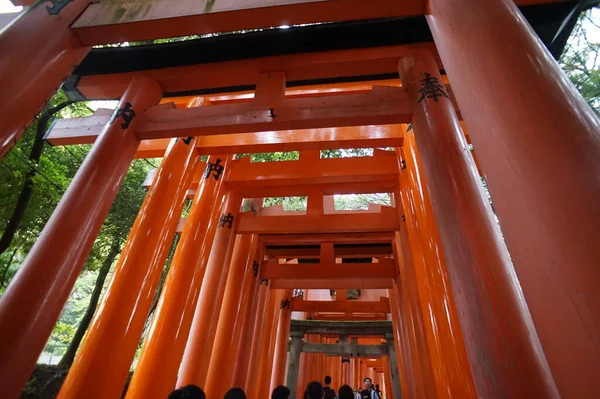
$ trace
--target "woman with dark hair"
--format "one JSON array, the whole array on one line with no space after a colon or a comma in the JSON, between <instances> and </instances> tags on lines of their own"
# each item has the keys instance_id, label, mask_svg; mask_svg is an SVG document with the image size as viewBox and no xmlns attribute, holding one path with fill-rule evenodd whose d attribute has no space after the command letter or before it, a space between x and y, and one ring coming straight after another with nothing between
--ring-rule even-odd
<instances>
[{"instance_id":1,"label":"woman with dark hair","mask_svg":"<svg viewBox=\"0 0 600 399\"><path fill-rule=\"evenodd\" d=\"M168 397L168 399L206 399L205 394L202 389L195 385L188 385L173 391Z\"/></svg>"},{"instance_id":2,"label":"woman with dark hair","mask_svg":"<svg viewBox=\"0 0 600 399\"><path fill-rule=\"evenodd\" d=\"M339 399L354 399L354 393L352 388L348 385L343 385L343 386L339 388L339 393L338 391Z\"/></svg>"},{"instance_id":3,"label":"woman with dark hair","mask_svg":"<svg viewBox=\"0 0 600 399\"><path fill-rule=\"evenodd\" d=\"M246 399L246 395L243 389L239 388L232 388L225 393L224 399Z\"/></svg>"},{"instance_id":4,"label":"woman with dark hair","mask_svg":"<svg viewBox=\"0 0 600 399\"><path fill-rule=\"evenodd\" d=\"M308 384L304 394L304 399L323 399L324 397L324 391L323 387L320 382L316 381L313 381Z\"/></svg>"}]
</instances>

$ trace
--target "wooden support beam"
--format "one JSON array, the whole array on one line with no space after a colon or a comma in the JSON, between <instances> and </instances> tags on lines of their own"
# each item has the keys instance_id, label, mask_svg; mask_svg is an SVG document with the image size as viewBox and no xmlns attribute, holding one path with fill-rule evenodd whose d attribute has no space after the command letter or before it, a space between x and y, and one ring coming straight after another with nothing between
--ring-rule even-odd
<instances>
[{"instance_id":1,"label":"wooden support beam","mask_svg":"<svg viewBox=\"0 0 600 399\"><path fill-rule=\"evenodd\" d=\"M391 321L361 322L325 321L301 320L291 320L291 331L303 332L305 334L341 335L366 337L377 336L382 336L393 333L392 325Z\"/></svg>"},{"instance_id":2,"label":"wooden support beam","mask_svg":"<svg viewBox=\"0 0 600 399\"><path fill-rule=\"evenodd\" d=\"M225 184L230 190L243 192L246 197L253 197L259 194L266 196L277 196L272 194L277 193L289 196L305 194L309 191L318 191L324 193L332 192L337 188L354 191L364 192L366 187L384 190L379 192L393 192L398 183L398 166L397 157L394 152L382 151L377 151L374 156L366 157L331 159L305 159L301 158L297 161L248 163L241 160L234 161L230 164L229 171Z\"/></svg>"},{"instance_id":3,"label":"wooden support beam","mask_svg":"<svg viewBox=\"0 0 600 399\"><path fill-rule=\"evenodd\" d=\"M182 0L175 2L168 0L124 0L120 1L105 1L91 4L71 27L85 46L93 45L193 35L249 29L268 28L310 23L425 15L425 0L409 0L399 3L395 0L380 0L370 3L359 0L276 0L214 1L207 0L203 1ZM552 3L560 0L514 0L517 5Z\"/></svg>"},{"instance_id":4,"label":"wooden support beam","mask_svg":"<svg viewBox=\"0 0 600 399\"><path fill-rule=\"evenodd\" d=\"M389 278L347 278L343 279L280 279L274 280L268 285L272 289L295 289L301 287L305 289L390 289L393 285L393 279Z\"/></svg>"},{"instance_id":5,"label":"wooden support beam","mask_svg":"<svg viewBox=\"0 0 600 399\"><path fill-rule=\"evenodd\" d=\"M317 217L297 215L287 216L256 216L252 213L241 213L238 219L237 230L239 234L247 233L258 234L312 234L335 233L363 233L395 231L399 229L399 222L396 209L391 207L382 207L381 213L327 214Z\"/></svg>"},{"instance_id":6,"label":"wooden support beam","mask_svg":"<svg viewBox=\"0 0 600 399\"><path fill-rule=\"evenodd\" d=\"M324 353L329 355L342 356L368 356L375 357L387 355L387 345L371 345L345 344L341 343L337 344L309 343L302 343L302 352L313 353Z\"/></svg>"},{"instance_id":7,"label":"wooden support beam","mask_svg":"<svg viewBox=\"0 0 600 399\"><path fill-rule=\"evenodd\" d=\"M388 125L376 126L345 127L337 128L275 131L207 136L199 137L194 141L199 155L272 152L306 150L319 150L343 148L388 147L401 147L403 143L403 130L401 125ZM110 114L103 117L92 117L59 119L48 131L46 140L53 145L92 144L98 136L102 127L110 118ZM151 158L163 156L169 143L170 139L158 139L154 140L142 140L135 158Z\"/></svg>"},{"instance_id":8,"label":"wooden support beam","mask_svg":"<svg viewBox=\"0 0 600 399\"><path fill-rule=\"evenodd\" d=\"M378 263L345 263L323 262L316 264L309 264L283 265L266 261L262 262L260 270L260 278L274 280L293 280L297 279L312 280L331 279L329 280L348 279L385 278L392 279L397 277L396 266L394 261L385 260Z\"/></svg>"},{"instance_id":9,"label":"wooden support beam","mask_svg":"<svg viewBox=\"0 0 600 399\"><path fill-rule=\"evenodd\" d=\"M266 245L274 245L319 244L324 241L342 244L366 244L375 243L390 244L394 238L394 234L389 232L355 233L349 233L345 232L334 234L324 234L320 233L314 234L281 234L263 235L259 237L262 243Z\"/></svg>"},{"instance_id":10,"label":"wooden support beam","mask_svg":"<svg viewBox=\"0 0 600 399\"><path fill-rule=\"evenodd\" d=\"M324 0L246 0L242 2L232 0L218 1L198 1L182 0L175 2L168 0L128 0L130 1L101 2L90 6L72 26L84 45L93 45L162 38L273 27L321 22L342 21L415 15L423 15L425 0L411 0L399 6L395 0L379 0L371 5L359 0L342 0L338 1Z\"/></svg>"},{"instance_id":11,"label":"wooden support beam","mask_svg":"<svg viewBox=\"0 0 600 399\"><path fill-rule=\"evenodd\" d=\"M252 104L230 104L180 109L165 109L161 107L155 107L148 109L136 132L141 139L153 139L175 137L200 136L254 132L275 131L294 129L308 129L334 127L359 126L378 124L390 124L409 123L412 116L412 105L405 90L395 87L374 87L371 92L363 94L347 94L306 98L285 99L280 106L265 108Z\"/></svg>"},{"instance_id":12,"label":"wooden support beam","mask_svg":"<svg viewBox=\"0 0 600 399\"><path fill-rule=\"evenodd\" d=\"M351 247L338 247L334 248L335 256L337 258L351 258L380 257L389 257L392 253L392 249L390 245L384 244ZM265 249L265 254L275 258L315 258L320 256L319 247L315 248L300 246L295 247L289 246L272 246Z\"/></svg>"},{"instance_id":13,"label":"wooden support beam","mask_svg":"<svg viewBox=\"0 0 600 399\"><path fill-rule=\"evenodd\" d=\"M294 297L291 302L292 311L313 312L317 312L370 313L389 313L390 311L389 298L381 298L380 301L311 301L305 300L301 297Z\"/></svg>"},{"instance_id":14,"label":"wooden support beam","mask_svg":"<svg viewBox=\"0 0 600 399\"><path fill-rule=\"evenodd\" d=\"M388 315L384 313L371 315L367 314L354 313L350 314L328 313L318 313L312 317L313 320L334 321L334 320L347 321L383 321L388 320Z\"/></svg>"}]
</instances>

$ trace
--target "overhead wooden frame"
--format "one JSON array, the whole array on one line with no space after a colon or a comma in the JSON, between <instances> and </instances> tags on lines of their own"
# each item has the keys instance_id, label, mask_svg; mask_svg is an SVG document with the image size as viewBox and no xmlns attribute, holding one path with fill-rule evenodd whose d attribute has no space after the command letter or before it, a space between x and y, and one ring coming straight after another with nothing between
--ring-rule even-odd
<instances>
[{"instance_id":1,"label":"overhead wooden frame","mask_svg":"<svg viewBox=\"0 0 600 399\"><path fill-rule=\"evenodd\" d=\"M314 301L304 300L303 297L294 297L291 301L291 311L312 312L328 312L335 313L339 312L344 313L390 313L390 309L389 298L382 297L379 301Z\"/></svg>"},{"instance_id":2,"label":"overhead wooden frame","mask_svg":"<svg viewBox=\"0 0 600 399\"><path fill-rule=\"evenodd\" d=\"M400 223L396 208L383 206L380 213L333 214L313 215L265 216L255 216L253 212L239 213L237 229L238 234L307 234L366 233L399 231Z\"/></svg>"},{"instance_id":3,"label":"overhead wooden frame","mask_svg":"<svg viewBox=\"0 0 600 399\"><path fill-rule=\"evenodd\" d=\"M246 0L242 2L231 0L212 1L208 0L192 1L150 0L131 0L127 1L105 1L92 4L71 27L85 46L130 41L134 41L232 31L325 22L413 16L423 16L426 11L426 0L407 0L400 3L396 0L379 0L375 2L365 2L361 0L267 0ZM515 0L516 5L531 5L557 2L560 0Z\"/></svg>"},{"instance_id":4,"label":"overhead wooden frame","mask_svg":"<svg viewBox=\"0 0 600 399\"><path fill-rule=\"evenodd\" d=\"M393 279L397 277L397 267L394 261L384 260L383 259L376 263L367 264L363 263L332 263L322 262L314 264L279 264L274 262L266 261L262 262L259 275L261 279L278 280L289 280L293 283L296 280L311 280L330 279L330 280L355 278L360 279L383 278ZM303 287L298 285L296 288Z\"/></svg>"},{"instance_id":5,"label":"overhead wooden frame","mask_svg":"<svg viewBox=\"0 0 600 399\"><path fill-rule=\"evenodd\" d=\"M395 152L377 151L373 156L365 157L330 159L313 159L301 157L295 161L271 162L266 163L262 162L251 163L245 158L231 162L225 183L229 190L243 193L246 198L308 195L308 193L317 191L324 194L353 193L394 192L398 184L398 160Z\"/></svg>"}]
</instances>

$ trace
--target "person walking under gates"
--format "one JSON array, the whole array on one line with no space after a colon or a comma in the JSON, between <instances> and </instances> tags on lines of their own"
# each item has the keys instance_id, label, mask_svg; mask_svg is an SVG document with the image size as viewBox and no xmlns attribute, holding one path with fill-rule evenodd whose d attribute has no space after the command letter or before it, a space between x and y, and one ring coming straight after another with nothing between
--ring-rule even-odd
<instances>
[{"instance_id":1,"label":"person walking under gates","mask_svg":"<svg viewBox=\"0 0 600 399\"><path fill-rule=\"evenodd\" d=\"M361 392L361 398L364 399L379 399L379 397L373 388L372 381L369 377L365 377L367 378L364 378L364 388Z\"/></svg>"},{"instance_id":2,"label":"person walking under gates","mask_svg":"<svg viewBox=\"0 0 600 399\"><path fill-rule=\"evenodd\" d=\"M325 381L324 390L324 398L327 399L335 399L336 395L335 390L333 390L330 386L332 380L331 376L325 376L324 383Z\"/></svg>"}]
</instances>

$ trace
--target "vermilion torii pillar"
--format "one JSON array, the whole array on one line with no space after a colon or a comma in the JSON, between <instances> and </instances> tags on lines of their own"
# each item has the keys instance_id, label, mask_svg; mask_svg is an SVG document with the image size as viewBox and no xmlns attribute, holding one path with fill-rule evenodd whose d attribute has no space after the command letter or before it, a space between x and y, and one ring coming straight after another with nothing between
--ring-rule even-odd
<instances>
[{"instance_id":1,"label":"vermilion torii pillar","mask_svg":"<svg viewBox=\"0 0 600 399\"><path fill-rule=\"evenodd\" d=\"M264 322L262 330L260 332L260 339L258 349L259 358L258 377L256 381L252 381L248 393L248 399L261 399L269 396L269 391L273 361L273 357L275 349L276 332L279 315L280 304L282 296L282 290L278 290L270 289L269 298L264 316Z\"/></svg>"},{"instance_id":2,"label":"vermilion torii pillar","mask_svg":"<svg viewBox=\"0 0 600 399\"><path fill-rule=\"evenodd\" d=\"M410 275L415 277L412 281L416 288L423 315L424 332L427 339L429 356L438 398L448 397L475 398L476 394L453 295L450 285L443 250L440 242L427 187L422 171L413 131L405 133L404 148L404 160L405 186L401 188L404 213L407 223L410 241L420 241L423 254L420 262L414 264Z\"/></svg>"},{"instance_id":3,"label":"vermilion torii pillar","mask_svg":"<svg viewBox=\"0 0 600 399\"><path fill-rule=\"evenodd\" d=\"M238 312L241 305L241 299L240 292L245 284L255 283L255 279L252 273L257 236L249 234L237 235L228 276L220 314L217 315L218 322L204 390L208 397L223 397L231 385L233 370L233 363L225 361L229 359L234 361L236 349L234 341L236 330L240 329L240 322L243 316Z\"/></svg>"},{"instance_id":4,"label":"vermilion torii pillar","mask_svg":"<svg viewBox=\"0 0 600 399\"><path fill-rule=\"evenodd\" d=\"M59 87L62 82L89 52L90 47L82 47L75 33L72 33L69 27L89 4L90 0L44 2L31 7L10 26L0 33L0 86L2 90L0 94L0 119L2 123L0 127L0 160L19 138L27 126Z\"/></svg>"},{"instance_id":5,"label":"vermilion torii pillar","mask_svg":"<svg viewBox=\"0 0 600 399\"><path fill-rule=\"evenodd\" d=\"M137 149L140 141L135 134L135 129L146 108L159 102L162 95L161 87L153 80L135 77L131 82L110 122L106 126L83 163L44 229L0 301L0 391L5 398L18 398L53 328L77 278Z\"/></svg>"},{"instance_id":6,"label":"vermilion torii pillar","mask_svg":"<svg viewBox=\"0 0 600 399\"><path fill-rule=\"evenodd\" d=\"M510 397L556 397L557 393L514 274L512 266L495 221L453 106L441 82L441 77L432 55L427 50L416 50L412 55L401 60L399 68L401 79L415 105L413 127L426 179L453 292L478 395L491 398Z\"/></svg>"},{"instance_id":7,"label":"vermilion torii pillar","mask_svg":"<svg viewBox=\"0 0 600 399\"><path fill-rule=\"evenodd\" d=\"M263 308L267 289L260 291L261 284L257 277L263 257L262 248L259 243L258 254L256 261L256 272L254 273L255 281L241 293L240 297L242 301L243 307L241 311L245 314L243 323L241 327L240 335L239 350L235 358L233 370L232 386L237 387L241 387L247 390L247 378L251 356L253 347L257 310Z\"/></svg>"},{"instance_id":8,"label":"vermilion torii pillar","mask_svg":"<svg viewBox=\"0 0 600 399\"><path fill-rule=\"evenodd\" d=\"M223 174L228 162L228 155L210 156L207 164L199 165L205 172L194 197L193 202L170 267L156 312L144 344L134 375L127 392L127 399L155 397L166 397L174 389L179 367L192 322L192 318L202 283L219 218L223 201Z\"/></svg>"},{"instance_id":9,"label":"vermilion torii pillar","mask_svg":"<svg viewBox=\"0 0 600 399\"><path fill-rule=\"evenodd\" d=\"M278 322L276 338L274 357L271 377L270 392L276 387L285 383L285 375L287 363L288 347L290 331L291 315L291 303L293 292L293 290L283 290Z\"/></svg>"},{"instance_id":10,"label":"vermilion torii pillar","mask_svg":"<svg viewBox=\"0 0 600 399\"><path fill-rule=\"evenodd\" d=\"M553 375L563 398L596 397L600 389L600 287L598 229L600 222L600 124L597 117L571 84L512 1L449 0L430 0L428 22L485 176L520 283Z\"/></svg>"},{"instance_id":11,"label":"vermilion torii pillar","mask_svg":"<svg viewBox=\"0 0 600 399\"><path fill-rule=\"evenodd\" d=\"M242 199L241 194L237 192L230 192L226 195L214 240L197 304L194 314L193 322L185 349L176 386L179 387L192 384L204 387L216 332L219 312L221 308L235 242L237 217L240 210Z\"/></svg>"},{"instance_id":12,"label":"vermilion torii pillar","mask_svg":"<svg viewBox=\"0 0 600 399\"><path fill-rule=\"evenodd\" d=\"M92 398L112 398L122 392L156 291L183 207L186 194L199 159L195 149L195 140L172 139L134 223L102 302L92 321L85 338L59 394L59 398L76 398L84 396ZM192 100L188 106L193 106L197 103Z\"/></svg>"}]
</instances>

